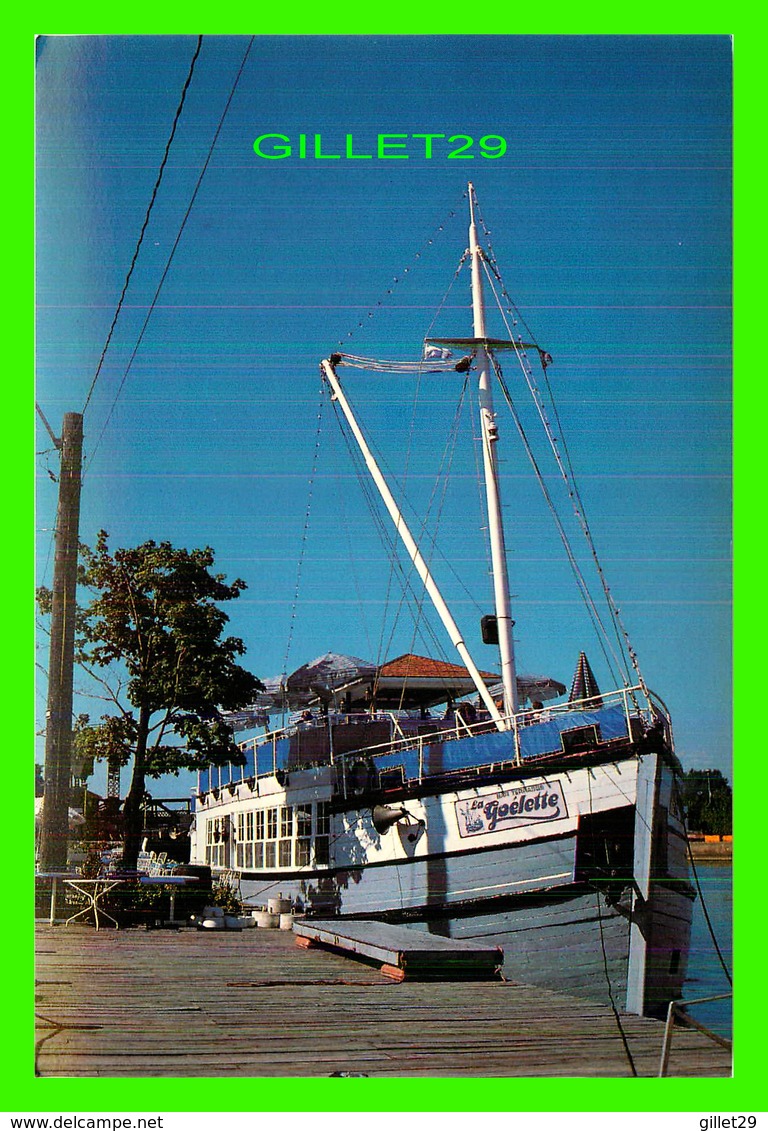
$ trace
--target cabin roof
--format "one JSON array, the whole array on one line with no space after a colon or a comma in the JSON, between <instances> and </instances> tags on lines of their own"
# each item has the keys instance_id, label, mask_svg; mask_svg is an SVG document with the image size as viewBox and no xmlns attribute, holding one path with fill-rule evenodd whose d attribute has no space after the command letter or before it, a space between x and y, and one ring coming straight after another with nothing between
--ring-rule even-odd
<instances>
[{"instance_id":1,"label":"cabin roof","mask_svg":"<svg viewBox=\"0 0 768 1131\"><path fill-rule=\"evenodd\" d=\"M465 666L437 660L410 653L406 653L378 667L378 677L412 679L439 679L451 682L456 680L469 681L474 686ZM480 671L482 679L497 681L499 676L493 673Z\"/></svg>"},{"instance_id":2,"label":"cabin roof","mask_svg":"<svg viewBox=\"0 0 768 1131\"><path fill-rule=\"evenodd\" d=\"M336 689L336 697L352 709L369 709L373 704L380 709L409 709L430 707L470 694L476 690L473 680L463 666L410 653L406 653L379 666L373 673L361 676ZM490 672L480 672L485 682L496 682L500 676Z\"/></svg>"}]
</instances>

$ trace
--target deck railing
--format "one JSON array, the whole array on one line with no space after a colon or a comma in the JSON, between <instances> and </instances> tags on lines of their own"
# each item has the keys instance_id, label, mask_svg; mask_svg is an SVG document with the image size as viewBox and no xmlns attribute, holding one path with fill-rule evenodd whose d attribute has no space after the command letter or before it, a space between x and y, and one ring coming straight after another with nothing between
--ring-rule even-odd
<instances>
[{"instance_id":1,"label":"deck railing","mask_svg":"<svg viewBox=\"0 0 768 1131\"><path fill-rule=\"evenodd\" d=\"M522 765L521 735L526 728L540 723L555 720L560 716L585 711L599 711L611 706L622 704L628 738L632 736L632 718L642 718L648 723L660 719L671 743L671 724L667 713L660 701L649 702L642 687L637 686L599 695L601 706L595 707L595 697L503 716L512 740L511 758L503 760ZM432 732L407 734L388 742L345 754L335 759L342 767L345 777L347 764L364 756L374 760L378 757L392 756L414 750L418 751L418 781L424 778L424 749L437 741L444 742L486 734L498 734L496 726L489 718L485 717L471 724L458 717L452 724L445 720L436 720L438 727ZM401 720L401 732L411 722L417 726L420 720ZM646 706L640 707L639 694L645 699Z\"/></svg>"},{"instance_id":2,"label":"deck railing","mask_svg":"<svg viewBox=\"0 0 768 1131\"><path fill-rule=\"evenodd\" d=\"M694 999L679 999L670 1001L668 1008L658 1076L665 1077L667 1073L671 1051L672 1038L676 1018L683 1020L686 1026L694 1028L703 1033L713 1041L729 1051L732 1051L732 1041L714 1032L690 1016L687 1011L690 1006L721 1000L732 999L732 993L726 993Z\"/></svg>"},{"instance_id":3,"label":"deck railing","mask_svg":"<svg viewBox=\"0 0 768 1131\"><path fill-rule=\"evenodd\" d=\"M425 751L437 742L449 743L459 739L499 733L494 723L485 715L471 723L458 712L451 718L429 720L434 728L424 732L424 720L407 716L394 716L390 713L360 716L360 722L387 721L392 734L388 741L341 754L335 753L333 747L333 727L345 722L354 726L355 715L332 716L326 719L329 731L329 747L327 761L340 767L344 793L349 763L362 757L373 760L415 752L417 760L416 774L420 782L429 774L425 763ZM523 764L521 737L532 737L529 727L552 721L567 714L602 711L613 706L622 705L627 737L633 737L633 720L640 718L646 723L661 722L670 748L672 744L671 725L666 707L658 698L638 685L575 701L526 710L503 717L511 740L508 756L491 760ZM236 782L275 774L286 766L279 765L278 743L318 724L316 719L311 723L298 721L292 725L252 738L241 744L241 751L254 750L253 771L231 766L209 769L207 790L199 781L198 793L234 786ZM271 747L271 769L259 771L256 751Z\"/></svg>"}]
</instances>

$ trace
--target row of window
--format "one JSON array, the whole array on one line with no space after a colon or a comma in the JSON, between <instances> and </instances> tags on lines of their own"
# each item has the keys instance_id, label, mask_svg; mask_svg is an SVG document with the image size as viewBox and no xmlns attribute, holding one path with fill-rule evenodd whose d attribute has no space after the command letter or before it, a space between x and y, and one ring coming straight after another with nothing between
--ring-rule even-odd
<instances>
[{"instance_id":1,"label":"row of window","mask_svg":"<svg viewBox=\"0 0 768 1131\"><path fill-rule=\"evenodd\" d=\"M234 854L229 843L230 820L227 816L209 819L206 825L206 863L217 868L234 865L237 869L285 868L327 865L329 861L330 829L330 810L327 801L290 806L254 809L237 814L234 830Z\"/></svg>"}]
</instances>

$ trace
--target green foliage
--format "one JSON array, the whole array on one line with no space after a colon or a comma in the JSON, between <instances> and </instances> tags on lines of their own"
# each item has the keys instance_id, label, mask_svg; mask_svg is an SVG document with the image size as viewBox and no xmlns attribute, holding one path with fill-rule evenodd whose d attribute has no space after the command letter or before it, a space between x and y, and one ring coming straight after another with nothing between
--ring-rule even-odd
<instances>
[{"instance_id":1,"label":"green foliage","mask_svg":"<svg viewBox=\"0 0 768 1131\"><path fill-rule=\"evenodd\" d=\"M73 731L73 763L77 762L85 766L96 761L114 759L122 766L127 765L131 759L137 733L137 727L132 715L104 716L100 724L96 725L91 724L89 715L83 714L77 717Z\"/></svg>"},{"instance_id":2,"label":"green foliage","mask_svg":"<svg viewBox=\"0 0 768 1131\"><path fill-rule=\"evenodd\" d=\"M213 883L211 904L222 908L226 914L239 915L242 910L242 903L239 894L232 886L222 882L222 883Z\"/></svg>"},{"instance_id":3,"label":"green foliage","mask_svg":"<svg viewBox=\"0 0 768 1131\"><path fill-rule=\"evenodd\" d=\"M135 861L145 778L228 763L245 764L229 727L218 717L218 710L236 710L250 703L262 684L237 662L246 650L240 638L222 635L228 618L218 604L237 598L246 587L240 578L227 585L223 574L210 572L215 558L210 548L191 550L174 548L169 542L148 541L135 548L109 551L107 533L100 531L95 549L81 545L78 584L90 593L90 600L79 607L76 620L76 660L94 679L113 709L96 723L81 715L74 732L75 755L82 765L92 759L133 766L133 776L125 808L127 824L131 825L133 845L123 858L128 866ZM50 612L50 591L38 590L39 611Z\"/></svg>"},{"instance_id":4,"label":"green foliage","mask_svg":"<svg viewBox=\"0 0 768 1131\"><path fill-rule=\"evenodd\" d=\"M189 551L151 540L136 548L109 552L106 533L101 531L94 551L82 545L79 583L94 595L78 612L77 658L102 684L119 713L103 716L96 725L82 715L75 730L75 748L81 758L112 759L122 766L129 764L142 738L142 711L151 717L144 770L151 777L230 761L243 764L229 727L217 718L217 709L232 710L246 705L263 685L236 662L245 650L240 638L221 636L228 617L216 603L235 599L246 586L242 579L226 585L223 575L209 572L214 560L211 548ZM48 594L43 589L38 596L41 610L49 608ZM165 741L173 735L182 739L184 744ZM115 678L101 678L102 668Z\"/></svg>"},{"instance_id":5,"label":"green foliage","mask_svg":"<svg viewBox=\"0 0 768 1131\"><path fill-rule=\"evenodd\" d=\"M687 824L689 831L703 833L709 835L730 835L732 831L732 791L728 782L719 770L691 770L684 774L683 799L687 813Z\"/></svg>"}]
</instances>

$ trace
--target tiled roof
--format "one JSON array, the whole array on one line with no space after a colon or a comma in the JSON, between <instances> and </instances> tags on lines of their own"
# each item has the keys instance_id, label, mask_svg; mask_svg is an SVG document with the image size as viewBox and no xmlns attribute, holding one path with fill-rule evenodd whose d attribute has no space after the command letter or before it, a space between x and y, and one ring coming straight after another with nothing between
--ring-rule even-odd
<instances>
[{"instance_id":1,"label":"tiled roof","mask_svg":"<svg viewBox=\"0 0 768 1131\"><path fill-rule=\"evenodd\" d=\"M379 668L378 674L379 678L384 677L407 679L427 678L453 680L457 679L465 680L469 678L469 674L464 666L412 654L405 654L386 663ZM498 675L488 672L480 672L481 676L485 679L498 679Z\"/></svg>"}]
</instances>

